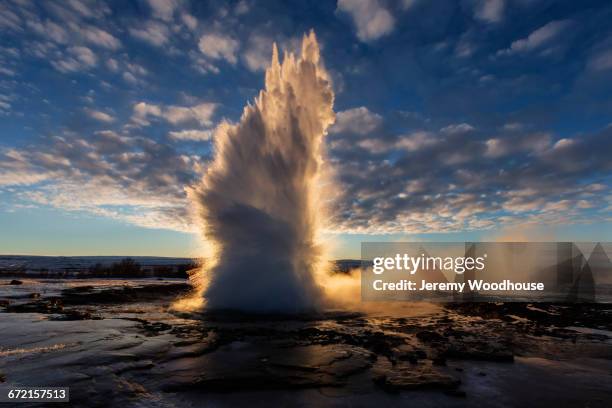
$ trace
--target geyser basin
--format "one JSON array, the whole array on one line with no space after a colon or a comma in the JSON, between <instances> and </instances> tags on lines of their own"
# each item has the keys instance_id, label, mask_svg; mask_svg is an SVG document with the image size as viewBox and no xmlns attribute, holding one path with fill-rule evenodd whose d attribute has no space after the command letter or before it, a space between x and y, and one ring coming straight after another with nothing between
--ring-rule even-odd
<instances>
[{"instance_id":1,"label":"geyser basin","mask_svg":"<svg viewBox=\"0 0 612 408\"><path fill-rule=\"evenodd\" d=\"M303 38L301 57L286 53L281 64L274 44L271 64L265 74L265 86L252 105L246 106L238 125L221 125L215 134L215 156L201 183L191 191L191 197L196 205L204 239L212 245L213 253L199 273L202 281L206 282L203 292L207 309L228 309L252 312L298 313L316 310L321 305L322 291L314 277L322 262L317 236L322 209L319 200L318 188L324 154L322 141L327 129L334 121L333 104L334 97L328 76L321 63L316 35L312 32Z\"/></svg>"}]
</instances>

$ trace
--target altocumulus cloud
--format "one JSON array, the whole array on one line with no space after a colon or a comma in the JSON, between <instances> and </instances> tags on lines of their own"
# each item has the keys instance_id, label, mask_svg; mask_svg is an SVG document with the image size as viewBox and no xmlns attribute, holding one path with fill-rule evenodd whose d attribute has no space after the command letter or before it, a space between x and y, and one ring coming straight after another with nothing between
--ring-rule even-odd
<instances>
[{"instance_id":1,"label":"altocumulus cloud","mask_svg":"<svg viewBox=\"0 0 612 408\"><path fill-rule=\"evenodd\" d=\"M391 13L385 6L382 0L339 0L337 5L338 11L347 13L352 19L357 31L357 37L363 42L373 41L381 37L390 33L393 29L395 24L395 20Z\"/></svg>"},{"instance_id":2,"label":"altocumulus cloud","mask_svg":"<svg viewBox=\"0 0 612 408\"><path fill-rule=\"evenodd\" d=\"M0 113L4 127L0 151L0 190L15 202L90 212L143 226L190 230L184 187L196 180L207 164L216 123L224 119L237 120L245 101L253 99L271 53L270 43L275 40L281 49L295 49L295 34L325 21L327 26L319 32L326 64L343 88L337 99L340 109L328 139L329 161L336 171L339 195L334 200L333 231L428 232L486 228L533 219L548 223L611 219L610 175L609 76L612 69L612 45L607 19L611 7L603 3L584 10L580 6L494 0L469 0L444 4L419 0L341 0L328 7L306 7L297 1L294 14L267 2L239 1L210 10L191 0L142 0L128 13L128 6L100 1L30 2L6 0L0 8L0 28L9 40L0 49ZM414 111L397 114L396 108Z\"/></svg>"},{"instance_id":3,"label":"altocumulus cloud","mask_svg":"<svg viewBox=\"0 0 612 408\"><path fill-rule=\"evenodd\" d=\"M150 104L145 102L138 102L133 107L133 114L131 119L134 124L141 126L149 126L151 118L161 118L174 125L189 123L193 123L208 127L212 126L212 117L218 105L210 102L202 103L190 107L182 106L162 106L154 104Z\"/></svg>"},{"instance_id":4,"label":"altocumulus cloud","mask_svg":"<svg viewBox=\"0 0 612 408\"><path fill-rule=\"evenodd\" d=\"M350 117L358 112L364 115L362 127L343 126L342 120L335 125L329 141L329 163L334 167L341 193L334 198L332 232L403 233L464 231L527 222L533 219L551 224L578 222L586 217L590 219L605 218L612 202L608 192L612 167L607 154L612 148L612 127L578 138L557 138L553 133L529 132L515 126L498 129L493 135L466 124L449 124L438 129L422 129L397 134L389 130L385 119L363 107L338 113L339 118ZM16 194L23 202L52 206L72 211L84 211L148 227L191 231L185 188L197 180L206 165L206 157L184 154L167 143L154 141L147 137L102 130L83 137L71 132L51 138L51 145L31 146L25 149L3 149L0 161L0 186L29 186ZM188 140L206 141L211 138L211 131L199 129L183 129L169 132L169 137L177 143ZM153 109L160 118L168 111L166 107Z\"/></svg>"},{"instance_id":5,"label":"altocumulus cloud","mask_svg":"<svg viewBox=\"0 0 612 408\"><path fill-rule=\"evenodd\" d=\"M367 133L360 127L336 127L330 137L330 159L336 171L341 193L334 210L334 231L374 233L409 233L466 231L534 221L551 224L579 222L588 219L607 219L611 198L607 193L612 165L606 158L612 147L612 127L578 138L559 138L549 133L524 131L515 127L498 130L494 136L466 124L450 124L438 130L416 130L408 133L396 134L388 130L385 124L377 122ZM361 110L367 124L371 121L371 113ZM351 116L356 111L352 109L338 114Z\"/></svg>"},{"instance_id":6,"label":"altocumulus cloud","mask_svg":"<svg viewBox=\"0 0 612 408\"><path fill-rule=\"evenodd\" d=\"M99 131L85 138L72 134L53 137L51 146L32 146L24 150L6 149L1 152L0 163L0 186L6 188L12 186L29 186L30 188L18 191L17 196L25 202L51 206L70 211L82 211L118 219L148 228L164 228L182 231L191 231L184 188L194 181L194 177L200 170L201 157L181 154L168 145L156 142L148 138L122 135L112 131Z\"/></svg>"},{"instance_id":7,"label":"altocumulus cloud","mask_svg":"<svg viewBox=\"0 0 612 408\"><path fill-rule=\"evenodd\" d=\"M572 22L569 20L561 20L559 21L552 21L537 29L524 38L512 42L509 48L498 52L498 55L507 55L525 53L533 51L539 51L544 55L549 48L555 45L555 40L559 37L570 27Z\"/></svg>"}]
</instances>

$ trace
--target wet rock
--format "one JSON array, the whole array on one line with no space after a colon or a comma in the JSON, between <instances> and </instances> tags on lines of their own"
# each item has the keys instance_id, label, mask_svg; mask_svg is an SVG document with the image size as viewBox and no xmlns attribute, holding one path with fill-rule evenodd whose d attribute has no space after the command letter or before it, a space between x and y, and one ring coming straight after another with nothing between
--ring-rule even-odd
<instances>
[{"instance_id":1,"label":"wet rock","mask_svg":"<svg viewBox=\"0 0 612 408\"><path fill-rule=\"evenodd\" d=\"M397 366L374 378L375 383L387 391L413 390L418 389L436 389L449 390L454 389L460 385L460 380L449 375L427 366L421 366L417 367L411 366Z\"/></svg>"},{"instance_id":2,"label":"wet rock","mask_svg":"<svg viewBox=\"0 0 612 408\"><path fill-rule=\"evenodd\" d=\"M432 358L432 364L438 366L446 366L446 357L443 355L439 355Z\"/></svg>"},{"instance_id":3,"label":"wet rock","mask_svg":"<svg viewBox=\"0 0 612 408\"><path fill-rule=\"evenodd\" d=\"M374 358L373 354L365 350L355 347L337 345L333 346L310 346L295 349L293 353L283 354L279 353L268 358L264 361L271 366L292 369L326 373L341 378L349 376L370 367Z\"/></svg>"},{"instance_id":4,"label":"wet rock","mask_svg":"<svg viewBox=\"0 0 612 408\"><path fill-rule=\"evenodd\" d=\"M134 302L137 301L147 301L158 300L163 297L174 297L185 293L191 289L190 285L186 283L173 283L169 284L149 284L142 286L135 286L115 287L99 289L91 286L87 286L64 289L62 292L62 298L65 305L105 304Z\"/></svg>"},{"instance_id":5,"label":"wet rock","mask_svg":"<svg viewBox=\"0 0 612 408\"><path fill-rule=\"evenodd\" d=\"M34 302L21 304L10 304L6 307L6 311L10 313L41 313L45 314L52 313L59 313L63 311L63 305L60 299L54 298L48 298L46 299L38 300Z\"/></svg>"},{"instance_id":6,"label":"wet rock","mask_svg":"<svg viewBox=\"0 0 612 408\"><path fill-rule=\"evenodd\" d=\"M375 353L375 354L384 356L393 360L393 349L404 342L403 338L387 335L382 332L372 332L367 330L364 331L362 336L357 336L353 339L349 339L349 342L353 341L353 344L363 347Z\"/></svg>"},{"instance_id":7,"label":"wet rock","mask_svg":"<svg viewBox=\"0 0 612 408\"><path fill-rule=\"evenodd\" d=\"M494 361L497 362L514 362L514 353L502 345L492 342L480 341L472 344L460 343L451 344L442 355L446 358L450 359L467 360Z\"/></svg>"},{"instance_id":8,"label":"wet rock","mask_svg":"<svg viewBox=\"0 0 612 408\"><path fill-rule=\"evenodd\" d=\"M427 359L427 354L421 349L416 348L410 345L402 345L393 349L394 355L394 361L407 361L413 364L417 364L419 360Z\"/></svg>"},{"instance_id":9,"label":"wet rock","mask_svg":"<svg viewBox=\"0 0 612 408\"><path fill-rule=\"evenodd\" d=\"M90 285L87 285L83 286L77 286L66 290L69 291L71 293L81 293L90 292L94 291L95 287Z\"/></svg>"},{"instance_id":10,"label":"wet rock","mask_svg":"<svg viewBox=\"0 0 612 408\"><path fill-rule=\"evenodd\" d=\"M157 336L163 333L172 329L171 325L161 322L153 322L155 323L148 322L144 322L141 327L145 332L145 336Z\"/></svg>"},{"instance_id":11,"label":"wet rock","mask_svg":"<svg viewBox=\"0 0 612 408\"><path fill-rule=\"evenodd\" d=\"M434 331L433 331L424 330L417 333L416 336L418 339L426 343L441 343L449 341L442 335Z\"/></svg>"},{"instance_id":12,"label":"wet rock","mask_svg":"<svg viewBox=\"0 0 612 408\"><path fill-rule=\"evenodd\" d=\"M30 293L28 296L28 298L33 299L39 299L40 297L40 293L34 292L35 293Z\"/></svg>"},{"instance_id":13,"label":"wet rock","mask_svg":"<svg viewBox=\"0 0 612 408\"><path fill-rule=\"evenodd\" d=\"M548 335L563 337L569 334L563 331L553 331L547 334L545 328L574 326L585 327L602 327L606 330L612 330L612 320L608 318L612 310L612 305L604 303L581 303L567 304L539 303L535 304L514 302L508 303L454 303L446 304L445 308L466 316L477 316L485 320L498 319L502 321L510 322L519 329L534 335ZM527 321L516 324L517 318Z\"/></svg>"},{"instance_id":14,"label":"wet rock","mask_svg":"<svg viewBox=\"0 0 612 408\"><path fill-rule=\"evenodd\" d=\"M302 346L289 348L275 347L270 344L257 344L241 342L234 342L220 348L216 351L196 358L174 360L159 369L173 371L175 366L182 371L183 375L173 376L163 388L167 390L196 389L214 390L216 392L229 392L247 390L261 390L330 387L338 387L346 384L347 378L370 367L372 363L371 353L365 350L348 346ZM195 368L189 373L197 373L197 376L185 375L185 366ZM195 369L206 366L205 370Z\"/></svg>"},{"instance_id":15,"label":"wet rock","mask_svg":"<svg viewBox=\"0 0 612 408\"><path fill-rule=\"evenodd\" d=\"M448 338L449 337L453 337L457 339L462 339L462 338L467 336L471 336L471 333L468 332L464 330L457 329L452 327L449 327L444 330L444 336Z\"/></svg>"},{"instance_id":16,"label":"wet rock","mask_svg":"<svg viewBox=\"0 0 612 408\"><path fill-rule=\"evenodd\" d=\"M61 314L52 317L48 320L63 321L87 320L101 320L102 318L87 311L81 311L72 309L70 310L66 310Z\"/></svg>"},{"instance_id":17,"label":"wet rock","mask_svg":"<svg viewBox=\"0 0 612 408\"><path fill-rule=\"evenodd\" d=\"M23 282L19 280L14 279L9 282L9 285L19 285L23 284Z\"/></svg>"}]
</instances>

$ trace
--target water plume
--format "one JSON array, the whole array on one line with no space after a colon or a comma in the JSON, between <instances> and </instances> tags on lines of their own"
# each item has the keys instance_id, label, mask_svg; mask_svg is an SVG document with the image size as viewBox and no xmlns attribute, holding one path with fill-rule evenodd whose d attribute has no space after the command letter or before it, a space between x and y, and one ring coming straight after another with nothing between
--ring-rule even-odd
<instances>
[{"instance_id":1,"label":"water plume","mask_svg":"<svg viewBox=\"0 0 612 408\"><path fill-rule=\"evenodd\" d=\"M190 196L195 204L204 239L210 246L212 253L196 275L203 283L202 295L207 309L229 309L253 312L272 312L291 313L314 311L322 305L323 292L315 276L324 263L318 238L322 211L319 190L324 152L323 140L327 129L334 121L333 104L334 97L329 78L321 63L319 47L313 31L303 38L300 58L286 52L281 64L275 44L271 64L265 74L265 86L253 103L246 106L238 124L222 124L215 133L215 155L200 184L190 191Z\"/></svg>"}]
</instances>

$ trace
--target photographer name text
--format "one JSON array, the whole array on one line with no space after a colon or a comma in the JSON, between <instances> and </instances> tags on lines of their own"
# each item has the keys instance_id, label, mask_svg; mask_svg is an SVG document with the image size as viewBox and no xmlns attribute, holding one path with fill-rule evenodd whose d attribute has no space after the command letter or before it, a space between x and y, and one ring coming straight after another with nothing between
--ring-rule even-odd
<instances>
[{"instance_id":1,"label":"photographer name text","mask_svg":"<svg viewBox=\"0 0 612 408\"><path fill-rule=\"evenodd\" d=\"M380 279L372 281L373 289L377 291L427 291L456 292L463 293L467 287L471 291L544 291L544 283L540 282L514 282L506 279L500 282L486 282L483 280L467 280L467 284L464 282L429 282L425 280L417 281L403 279L393 282L386 282Z\"/></svg>"}]
</instances>

